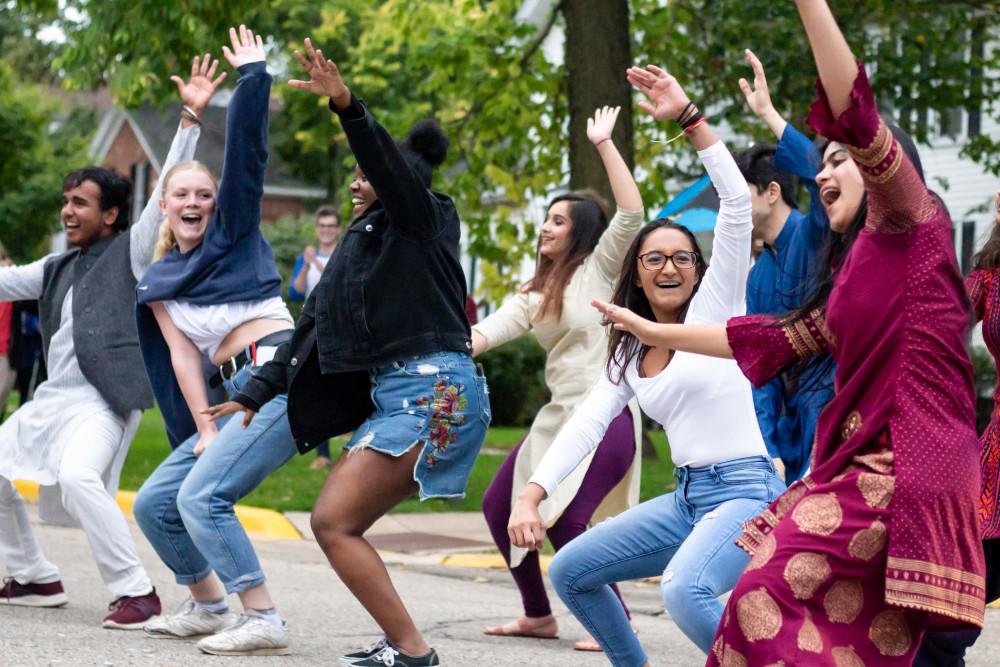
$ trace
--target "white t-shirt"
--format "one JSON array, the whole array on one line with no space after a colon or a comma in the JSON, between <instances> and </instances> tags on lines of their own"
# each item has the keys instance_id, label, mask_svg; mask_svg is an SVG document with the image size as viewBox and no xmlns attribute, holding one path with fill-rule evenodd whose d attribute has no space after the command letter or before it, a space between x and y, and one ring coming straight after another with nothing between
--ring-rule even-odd
<instances>
[{"instance_id":1,"label":"white t-shirt","mask_svg":"<svg viewBox=\"0 0 1000 667\"><path fill-rule=\"evenodd\" d=\"M549 493L601 442L608 426L634 396L645 413L664 426L675 466L699 467L755 455L768 456L757 420L750 385L734 360L677 352L664 370L654 377L641 378L636 361L627 367L622 381L617 385L604 373L556 438L531 478ZM698 153L720 196L720 209L716 225L712 261L687 311L686 322L693 324L725 323L728 319L745 313L745 291L751 253L751 201L747 184L726 146L721 141Z\"/></svg>"},{"instance_id":2,"label":"white t-shirt","mask_svg":"<svg viewBox=\"0 0 1000 667\"><path fill-rule=\"evenodd\" d=\"M202 353L212 358L225 338L237 327L247 322L259 319L270 319L287 321L289 328L294 328L294 322L283 300L279 297L272 297L267 299L201 306L186 301L170 300L163 303L174 325L189 338Z\"/></svg>"},{"instance_id":3,"label":"white t-shirt","mask_svg":"<svg viewBox=\"0 0 1000 667\"><path fill-rule=\"evenodd\" d=\"M322 255L318 253L315 256L315 262L310 262L307 268L306 285L304 295L306 300L318 283L322 274L322 269L316 266L317 262L324 269L330 258L330 255Z\"/></svg>"}]
</instances>

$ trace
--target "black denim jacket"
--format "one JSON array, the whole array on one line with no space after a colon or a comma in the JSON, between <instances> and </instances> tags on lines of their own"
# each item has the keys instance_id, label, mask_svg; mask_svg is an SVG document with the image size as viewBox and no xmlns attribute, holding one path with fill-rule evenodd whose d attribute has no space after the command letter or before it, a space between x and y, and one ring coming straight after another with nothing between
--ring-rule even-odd
<instances>
[{"instance_id":1,"label":"black denim jacket","mask_svg":"<svg viewBox=\"0 0 1000 667\"><path fill-rule=\"evenodd\" d=\"M372 412L368 371L408 357L442 351L471 352L471 333L464 309L466 282L459 258L460 220L450 197L430 191L410 167L385 129L380 126L361 101L354 98L348 108L337 112L357 161L379 199L348 227L306 303L292 337L234 399L254 411L278 394L288 392L288 416L301 452L307 451L319 441L357 428Z\"/></svg>"}]
</instances>

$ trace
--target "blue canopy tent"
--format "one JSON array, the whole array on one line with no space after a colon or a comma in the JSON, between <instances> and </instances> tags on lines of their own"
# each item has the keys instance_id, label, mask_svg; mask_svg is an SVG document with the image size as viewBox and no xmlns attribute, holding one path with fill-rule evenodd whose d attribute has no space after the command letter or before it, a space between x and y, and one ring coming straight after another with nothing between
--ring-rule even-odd
<instances>
[{"instance_id":1,"label":"blue canopy tent","mask_svg":"<svg viewBox=\"0 0 1000 667\"><path fill-rule=\"evenodd\" d=\"M674 221L686 227L694 233L710 232L714 230L720 203L716 192L711 183L710 177L706 174L683 190L670 201L664 207L656 217L658 219L673 217Z\"/></svg>"}]
</instances>

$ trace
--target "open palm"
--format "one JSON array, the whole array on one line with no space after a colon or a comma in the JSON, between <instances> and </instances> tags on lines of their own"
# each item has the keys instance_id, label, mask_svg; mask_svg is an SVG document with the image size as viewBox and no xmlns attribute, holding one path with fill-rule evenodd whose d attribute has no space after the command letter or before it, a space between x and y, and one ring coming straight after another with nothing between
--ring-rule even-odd
<instances>
[{"instance_id":1,"label":"open palm","mask_svg":"<svg viewBox=\"0 0 1000 667\"><path fill-rule=\"evenodd\" d=\"M753 86L744 78L739 79L739 85L746 99L748 105L757 117L762 117L774 109L770 94L768 85L763 66L760 61L751 50L745 49L745 55L754 72Z\"/></svg>"},{"instance_id":2,"label":"open palm","mask_svg":"<svg viewBox=\"0 0 1000 667\"><path fill-rule=\"evenodd\" d=\"M223 54L231 65L235 68L253 62L262 62L266 60L266 55L261 36L255 34L244 25L240 25L238 30L231 27L229 31L232 48L223 45Z\"/></svg>"},{"instance_id":3,"label":"open palm","mask_svg":"<svg viewBox=\"0 0 1000 667\"><path fill-rule=\"evenodd\" d=\"M202 58L196 55L193 59L190 79L186 83L181 77L174 75L169 78L177 85L182 102L196 111L200 111L206 107L217 88L228 75L224 72L215 78L215 73L219 63L218 59L212 59L209 53Z\"/></svg>"},{"instance_id":4,"label":"open palm","mask_svg":"<svg viewBox=\"0 0 1000 667\"><path fill-rule=\"evenodd\" d=\"M662 69L654 65L647 65L645 69L637 67L630 67L627 71L627 81L638 89L646 96L648 101L640 101L638 105L657 120L677 119L687 106L690 101L683 89L674 77Z\"/></svg>"},{"instance_id":5,"label":"open palm","mask_svg":"<svg viewBox=\"0 0 1000 667\"><path fill-rule=\"evenodd\" d=\"M314 48L310 39L306 38L304 42L305 54L296 50L293 55L296 59L305 69L310 77L308 81L294 79L287 82L291 87L311 92L317 95L330 97L338 107L342 108L347 106L350 101L350 92L343 80L336 64L324 56L322 51Z\"/></svg>"},{"instance_id":6,"label":"open palm","mask_svg":"<svg viewBox=\"0 0 1000 667\"><path fill-rule=\"evenodd\" d=\"M597 109L592 117L587 119L587 135L590 141L595 145L611 138L621 107L619 106L613 107L605 106Z\"/></svg>"}]
</instances>

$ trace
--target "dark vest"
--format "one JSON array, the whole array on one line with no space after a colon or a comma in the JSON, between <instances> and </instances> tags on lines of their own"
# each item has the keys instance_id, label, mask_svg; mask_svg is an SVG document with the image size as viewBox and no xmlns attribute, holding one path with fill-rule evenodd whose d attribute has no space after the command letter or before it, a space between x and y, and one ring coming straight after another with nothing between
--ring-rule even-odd
<instances>
[{"instance_id":1,"label":"dark vest","mask_svg":"<svg viewBox=\"0 0 1000 667\"><path fill-rule=\"evenodd\" d=\"M153 406L153 396L140 352L135 320L136 298L136 281L132 272L130 256L130 234L123 233L91 245L85 255L78 247L50 259L45 264L42 294L39 300L40 322L44 353L47 359L52 335L58 330L61 320L61 310L69 289L73 286L73 341L78 362L84 376L97 390L115 413L123 415L134 409L142 410Z\"/></svg>"}]
</instances>

